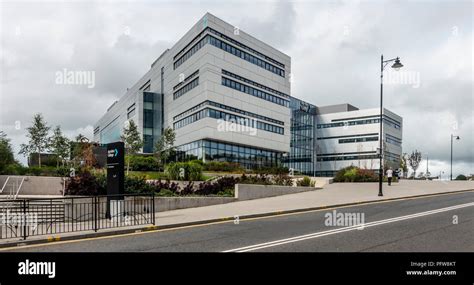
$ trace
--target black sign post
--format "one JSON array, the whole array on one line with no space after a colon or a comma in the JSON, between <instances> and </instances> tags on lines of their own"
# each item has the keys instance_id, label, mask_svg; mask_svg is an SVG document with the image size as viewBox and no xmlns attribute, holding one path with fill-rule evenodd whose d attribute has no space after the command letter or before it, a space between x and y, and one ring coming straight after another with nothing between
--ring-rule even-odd
<instances>
[{"instance_id":1,"label":"black sign post","mask_svg":"<svg viewBox=\"0 0 474 285\"><path fill-rule=\"evenodd\" d=\"M123 204L122 200L125 198L120 194L124 194L124 142L115 142L107 144L107 195L115 195L113 196L107 196L107 217L115 217L122 212L121 209Z\"/></svg>"}]
</instances>

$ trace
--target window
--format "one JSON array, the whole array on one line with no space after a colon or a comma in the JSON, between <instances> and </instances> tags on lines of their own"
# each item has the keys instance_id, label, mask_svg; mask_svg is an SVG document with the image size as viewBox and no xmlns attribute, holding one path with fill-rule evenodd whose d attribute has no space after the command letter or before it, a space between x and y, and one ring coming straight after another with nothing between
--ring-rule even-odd
<instances>
[{"instance_id":1,"label":"window","mask_svg":"<svg viewBox=\"0 0 474 285\"><path fill-rule=\"evenodd\" d=\"M282 106L289 107L289 101L278 98L278 97L262 91L235 81L227 78L223 78L221 82L225 86L248 94L262 99Z\"/></svg>"},{"instance_id":2,"label":"window","mask_svg":"<svg viewBox=\"0 0 474 285\"><path fill-rule=\"evenodd\" d=\"M253 121L247 118L208 108L207 108L193 114L178 121L173 124L174 129L178 129L195 122L205 117L209 117L217 119L222 119L226 121L230 121L232 123L238 124L246 126L254 126ZM284 128L266 123L257 121L256 128L258 129L283 135L284 133Z\"/></svg>"},{"instance_id":3,"label":"window","mask_svg":"<svg viewBox=\"0 0 474 285\"><path fill-rule=\"evenodd\" d=\"M130 111L128 111L127 115L127 119L129 119L135 115L135 108L131 109Z\"/></svg>"},{"instance_id":4,"label":"window","mask_svg":"<svg viewBox=\"0 0 474 285\"><path fill-rule=\"evenodd\" d=\"M178 90L173 93L173 99L175 100L177 99L192 89L199 85L199 77L196 78L187 84L182 87L182 88Z\"/></svg>"}]
</instances>

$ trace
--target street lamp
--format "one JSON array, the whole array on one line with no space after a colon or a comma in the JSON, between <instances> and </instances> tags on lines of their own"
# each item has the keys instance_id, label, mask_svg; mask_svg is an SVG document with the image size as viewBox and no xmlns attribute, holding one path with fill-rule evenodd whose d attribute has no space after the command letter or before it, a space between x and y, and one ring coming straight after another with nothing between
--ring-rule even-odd
<instances>
[{"instance_id":1,"label":"street lamp","mask_svg":"<svg viewBox=\"0 0 474 285\"><path fill-rule=\"evenodd\" d=\"M460 137L456 135L451 134L451 160L450 158L451 163L450 178L451 182L452 180L452 170L453 154L453 138L457 139L455 140L460 140Z\"/></svg>"},{"instance_id":2,"label":"street lamp","mask_svg":"<svg viewBox=\"0 0 474 285\"><path fill-rule=\"evenodd\" d=\"M381 55L381 73L380 77L381 77L380 100L380 116L379 120L380 126L379 140L380 144L379 148L380 154L379 152L380 157L379 174L379 192L378 196L383 196L382 188L383 178L383 72L388 63L394 62L391 67L398 71L403 65L400 61L399 57L383 61L383 55Z\"/></svg>"}]
</instances>

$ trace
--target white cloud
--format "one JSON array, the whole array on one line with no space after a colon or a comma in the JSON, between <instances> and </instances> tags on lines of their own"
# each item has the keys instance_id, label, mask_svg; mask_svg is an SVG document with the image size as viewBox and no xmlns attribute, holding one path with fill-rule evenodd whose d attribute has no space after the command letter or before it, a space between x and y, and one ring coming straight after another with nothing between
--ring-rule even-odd
<instances>
[{"instance_id":1,"label":"white cloud","mask_svg":"<svg viewBox=\"0 0 474 285\"><path fill-rule=\"evenodd\" d=\"M400 56L406 70L419 72L421 81L420 89L405 85L386 85L384 90L386 107L404 117L404 151L420 150L441 164L449 162L449 135L454 132L463 138L455 146L455 169L459 172L473 172L474 119L473 110L472 4L468 2L452 2L349 1L335 2L235 1L226 3L219 1L179 2L157 1L119 2L55 3L39 1L35 3L1 2L2 14L0 34L1 44L0 128L6 131L16 146L25 141L24 129L15 130L13 126L16 120L27 126L34 113L41 112L51 125L61 125L66 133L72 137L80 132L90 136L92 125L113 101L117 99L149 69L150 65L166 48L170 47L200 18L208 11L288 54L292 57L292 95L318 105L323 105L347 102L362 108L378 106L380 54L385 54L386 58ZM95 71L97 84L92 90L84 86L54 84L55 72L62 69ZM453 122L457 122L458 130L453 130Z\"/></svg>"}]
</instances>

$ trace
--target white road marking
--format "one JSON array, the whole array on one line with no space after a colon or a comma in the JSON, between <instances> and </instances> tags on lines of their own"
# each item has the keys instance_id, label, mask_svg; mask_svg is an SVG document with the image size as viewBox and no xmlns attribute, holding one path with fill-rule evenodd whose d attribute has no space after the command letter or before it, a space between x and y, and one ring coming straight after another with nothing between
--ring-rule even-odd
<instances>
[{"instance_id":1,"label":"white road marking","mask_svg":"<svg viewBox=\"0 0 474 285\"><path fill-rule=\"evenodd\" d=\"M445 212L467 207L474 206L474 202L463 204L418 213L409 215L386 219L363 224L364 225L356 225L348 227L341 228L320 232L298 236L290 238L282 239L264 243L223 251L226 252L245 252L257 250L265 248L273 247L277 246L301 241L335 234L345 232L356 230L362 226L362 227L366 228L389 223L406 220L429 215Z\"/></svg>"}]
</instances>

